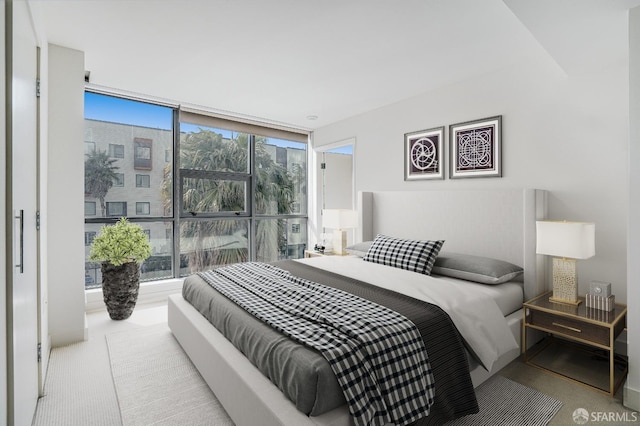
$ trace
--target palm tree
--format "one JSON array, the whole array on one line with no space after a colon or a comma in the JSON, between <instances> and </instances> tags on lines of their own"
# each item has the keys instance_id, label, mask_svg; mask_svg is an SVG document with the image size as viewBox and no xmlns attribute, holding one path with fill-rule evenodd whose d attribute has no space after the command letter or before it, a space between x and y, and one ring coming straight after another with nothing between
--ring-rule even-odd
<instances>
[{"instance_id":1,"label":"palm tree","mask_svg":"<svg viewBox=\"0 0 640 426\"><path fill-rule=\"evenodd\" d=\"M110 158L106 151L101 151L97 150L87 155L85 163L85 192L95 198L99 198L102 215L104 218L106 214L105 198L108 192L112 188L114 180L118 177L115 172L119 167L112 165L117 160Z\"/></svg>"},{"instance_id":2,"label":"palm tree","mask_svg":"<svg viewBox=\"0 0 640 426\"><path fill-rule=\"evenodd\" d=\"M214 266L249 260L246 244L248 230L246 221L231 219L216 219L212 220L187 220L182 223L181 232L183 239L194 242L189 249L189 264L192 271L203 270ZM210 130L200 129L200 131L186 134L180 145L180 169L214 171L224 173L248 173L248 162L249 136L245 134L235 134L229 139L223 139L222 135ZM265 138L256 137L255 150L256 171L255 182L255 211L259 214L277 215L291 213L294 198L294 185L292 177L285 167L275 162L267 149ZM241 212L246 210L244 182L238 180L183 178L182 190L183 210L191 212L195 216L201 212ZM285 220L264 219L257 221L256 251L260 260L278 258L278 254L286 251ZM165 192L165 200L170 200L169 194Z\"/></svg>"}]
</instances>

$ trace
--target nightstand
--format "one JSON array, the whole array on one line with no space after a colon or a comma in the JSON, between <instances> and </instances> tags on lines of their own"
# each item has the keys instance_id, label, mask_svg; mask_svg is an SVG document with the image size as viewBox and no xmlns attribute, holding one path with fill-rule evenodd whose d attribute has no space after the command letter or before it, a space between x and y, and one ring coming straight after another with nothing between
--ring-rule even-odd
<instances>
[{"instance_id":1,"label":"nightstand","mask_svg":"<svg viewBox=\"0 0 640 426\"><path fill-rule=\"evenodd\" d=\"M610 396L614 395L628 373L627 358L615 355L615 340L625 327L627 310L626 305L616 304L614 310L610 312L585 307L585 302L576 306L549 301L550 292L537 297L524 304L523 332L522 337L523 359L525 363L597 390ZM527 346L526 337L528 328L546 332L548 336L529 350ZM584 298L578 298L584 302Z\"/></svg>"},{"instance_id":2,"label":"nightstand","mask_svg":"<svg viewBox=\"0 0 640 426\"><path fill-rule=\"evenodd\" d=\"M304 250L304 258L320 257L331 256L351 256L349 253L340 255L332 252L330 252L320 253L320 252L313 250Z\"/></svg>"},{"instance_id":3,"label":"nightstand","mask_svg":"<svg viewBox=\"0 0 640 426\"><path fill-rule=\"evenodd\" d=\"M324 257L325 256L330 255L330 253L323 253L313 250L304 250L304 258L320 257Z\"/></svg>"}]
</instances>

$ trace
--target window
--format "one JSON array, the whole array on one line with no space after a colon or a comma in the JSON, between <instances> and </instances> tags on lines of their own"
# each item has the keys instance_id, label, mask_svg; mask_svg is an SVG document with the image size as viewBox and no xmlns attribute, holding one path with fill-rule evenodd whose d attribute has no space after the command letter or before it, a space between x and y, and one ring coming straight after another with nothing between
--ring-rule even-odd
<instances>
[{"instance_id":1,"label":"window","mask_svg":"<svg viewBox=\"0 0 640 426\"><path fill-rule=\"evenodd\" d=\"M84 204L85 208L85 216L95 216L96 214L96 203L94 202L88 202L86 200Z\"/></svg>"},{"instance_id":2,"label":"window","mask_svg":"<svg viewBox=\"0 0 640 426\"><path fill-rule=\"evenodd\" d=\"M134 138L134 168L137 169L148 170L152 170L152 140L143 138Z\"/></svg>"},{"instance_id":3,"label":"window","mask_svg":"<svg viewBox=\"0 0 640 426\"><path fill-rule=\"evenodd\" d=\"M280 134L272 134L264 129L248 128L254 132L234 131L240 128L226 121L181 112L180 131L180 173L181 235L200 235L204 232L212 234L211 240L218 243L218 250L213 246L200 256L190 258L189 269L194 270L211 267L211 258L219 264L238 262L248 258L260 261L273 261L302 255L306 242L306 219L301 212L293 210L295 203L307 205L306 182L298 182L307 175L298 169L306 169L307 145L292 135L292 139L286 139ZM298 231L295 236L288 224L290 216L297 216ZM194 244L185 238L179 245L187 247ZM251 245L246 239L253 241L253 254L246 253ZM213 219L202 222L202 216Z\"/></svg>"},{"instance_id":4,"label":"window","mask_svg":"<svg viewBox=\"0 0 640 426\"><path fill-rule=\"evenodd\" d=\"M124 173L115 173L113 184L114 187L124 187Z\"/></svg>"},{"instance_id":5,"label":"window","mask_svg":"<svg viewBox=\"0 0 640 426\"><path fill-rule=\"evenodd\" d=\"M150 213L150 203L148 202L136 202L136 215L149 215Z\"/></svg>"},{"instance_id":6,"label":"window","mask_svg":"<svg viewBox=\"0 0 640 426\"><path fill-rule=\"evenodd\" d=\"M85 232L85 246L90 246L93 242L93 241L96 236L96 232Z\"/></svg>"},{"instance_id":7,"label":"window","mask_svg":"<svg viewBox=\"0 0 640 426\"><path fill-rule=\"evenodd\" d=\"M124 145L114 144L109 144L109 156L113 158L124 158Z\"/></svg>"},{"instance_id":8,"label":"window","mask_svg":"<svg viewBox=\"0 0 640 426\"><path fill-rule=\"evenodd\" d=\"M85 136L94 143L93 154L85 159L85 174L86 202L94 205L85 205L85 232L99 233L102 226L112 224L121 216L142 225L151 242L152 256L142 264L141 281L180 277L203 269L246 260L268 261L302 257L307 241L306 193L307 135L281 131L195 114L170 107L93 93L85 91ZM85 265L85 288L99 287L101 283L100 265L87 259ZM125 117L114 112L129 111ZM173 158L179 148L181 156ZM174 122L180 125L174 130Z\"/></svg>"},{"instance_id":9,"label":"window","mask_svg":"<svg viewBox=\"0 0 640 426\"><path fill-rule=\"evenodd\" d=\"M150 175L146 175L136 174L136 187L141 188L149 188L150 186Z\"/></svg>"},{"instance_id":10,"label":"window","mask_svg":"<svg viewBox=\"0 0 640 426\"><path fill-rule=\"evenodd\" d=\"M107 202L106 205L107 215L113 217L125 217L127 214L127 202Z\"/></svg>"},{"instance_id":11,"label":"window","mask_svg":"<svg viewBox=\"0 0 640 426\"><path fill-rule=\"evenodd\" d=\"M94 152L95 152L95 142L93 142L85 141L85 155L88 155Z\"/></svg>"}]
</instances>

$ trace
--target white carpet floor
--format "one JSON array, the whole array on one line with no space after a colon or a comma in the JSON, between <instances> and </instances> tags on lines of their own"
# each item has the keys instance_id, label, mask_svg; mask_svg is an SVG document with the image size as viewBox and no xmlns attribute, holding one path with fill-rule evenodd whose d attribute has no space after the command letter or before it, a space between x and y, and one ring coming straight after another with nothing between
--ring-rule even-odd
<instances>
[{"instance_id":1,"label":"white carpet floor","mask_svg":"<svg viewBox=\"0 0 640 426\"><path fill-rule=\"evenodd\" d=\"M109 351L113 377L124 426L144 426L148 425L161 426L183 425L196 426L234 426L233 422L172 334L166 323L134 330L108 334L106 338Z\"/></svg>"},{"instance_id":2,"label":"white carpet floor","mask_svg":"<svg viewBox=\"0 0 640 426\"><path fill-rule=\"evenodd\" d=\"M110 319L106 311L88 314L89 337L87 341L63 347L55 348L51 352L43 397L39 399L34 419L33 426L122 426L121 418L114 387L105 335L116 332L167 322L167 309L166 304L139 306L128 320L114 321Z\"/></svg>"},{"instance_id":3,"label":"white carpet floor","mask_svg":"<svg viewBox=\"0 0 640 426\"><path fill-rule=\"evenodd\" d=\"M129 331L106 335L116 391L122 415L123 426L144 426L148 425L233 426L232 421L184 352L166 325L161 324ZM481 412L450 422L446 426L508 425L513 426L545 426L561 407L562 402L501 376L497 375L481 385L476 392Z\"/></svg>"},{"instance_id":4,"label":"white carpet floor","mask_svg":"<svg viewBox=\"0 0 640 426\"><path fill-rule=\"evenodd\" d=\"M166 324L167 318L166 304L138 306L131 317L123 321L111 321L106 312L87 314L90 340L52 350L45 385L45 396L39 400L33 426L122 426L121 418L112 377L107 344L105 336L109 334L155 324ZM621 413L630 412L621 403L621 390L614 399L556 377L546 374L535 368L527 366L516 360L503 369L499 374L563 402L563 407L551 421L550 425L574 425L572 413L579 408L586 408L590 411L597 411ZM612 424L608 422L600 423L590 422L589 424Z\"/></svg>"}]
</instances>

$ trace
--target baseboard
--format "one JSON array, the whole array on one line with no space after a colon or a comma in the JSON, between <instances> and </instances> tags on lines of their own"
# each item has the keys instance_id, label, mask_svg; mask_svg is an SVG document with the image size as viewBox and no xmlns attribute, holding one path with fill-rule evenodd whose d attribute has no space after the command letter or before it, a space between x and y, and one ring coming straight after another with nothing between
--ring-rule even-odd
<instances>
[{"instance_id":1,"label":"baseboard","mask_svg":"<svg viewBox=\"0 0 640 426\"><path fill-rule=\"evenodd\" d=\"M640 390L633 389L629 387L626 382L623 389L623 405L626 407L636 411L640 411Z\"/></svg>"},{"instance_id":2,"label":"baseboard","mask_svg":"<svg viewBox=\"0 0 640 426\"><path fill-rule=\"evenodd\" d=\"M161 302L166 301L169 295L181 292L183 284L183 279L171 279L167 280L163 280L141 283L138 297L137 306L141 305ZM98 289L86 290L86 297L85 310L87 313L105 310L102 291L99 287Z\"/></svg>"}]
</instances>

